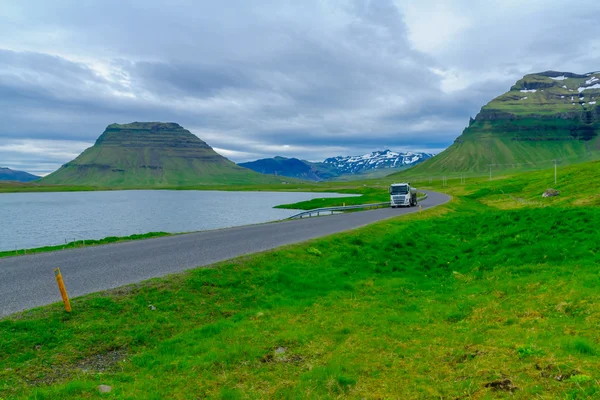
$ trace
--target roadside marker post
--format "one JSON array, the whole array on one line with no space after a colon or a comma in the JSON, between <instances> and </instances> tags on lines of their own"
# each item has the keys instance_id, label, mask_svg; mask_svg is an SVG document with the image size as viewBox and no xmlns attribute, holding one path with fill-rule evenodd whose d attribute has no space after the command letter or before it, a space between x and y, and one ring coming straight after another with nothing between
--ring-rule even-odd
<instances>
[{"instance_id":1,"label":"roadside marker post","mask_svg":"<svg viewBox=\"0 0 600 400\"><path fill-rule=\"evenodd\" d=\"M422 212L422 205L419 205L419 212Z\"/></svg>"},{"instance_id":2,"label":"roadside marker post","mask_svg":"<svg viewBox=\"0 0 600 400\"><path fill-rule=\"evenodd\" d=\"M55 277L60 291L60 293L64 303L66 312L70 313L72 311L70 303L68 296L62 277L62 276L59 268L54 269L54 270Z\"/></svg>"},{"instance_id":3,"label":"roadside marker post","mask_svg":"<svg viewBox=\"0 0 600 400\"><path fill-rule=\"evenodd\" d=\"M557 159L555 159L553 160L554 164L554 183L556 186L557 182L557 165L560 161Z\"/></svg>"}]
</instances>

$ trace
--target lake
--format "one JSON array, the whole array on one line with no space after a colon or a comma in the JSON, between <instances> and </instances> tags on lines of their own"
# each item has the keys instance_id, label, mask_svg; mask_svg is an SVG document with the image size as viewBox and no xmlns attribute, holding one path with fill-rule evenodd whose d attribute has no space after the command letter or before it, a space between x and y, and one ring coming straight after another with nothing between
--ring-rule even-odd
<instances>
[{"instance_id":1,"label":"lake","mask_svg":"<svg viewBox=\"0 0 600 400\"><path fill-rule=\"evenodd\" d=\"M0 251L64 244L69 241L88 239L101 239L108 236L123 236L154 231L162 231L174 233L213 229L268 222L286 218L294 214L294 210L274 209L274 206L319 198L346 197L351 195L328 193L275 192L177 191L145 190L120 191L33 193L12 193L0 194Z\"/></svg>"}]
</instances>

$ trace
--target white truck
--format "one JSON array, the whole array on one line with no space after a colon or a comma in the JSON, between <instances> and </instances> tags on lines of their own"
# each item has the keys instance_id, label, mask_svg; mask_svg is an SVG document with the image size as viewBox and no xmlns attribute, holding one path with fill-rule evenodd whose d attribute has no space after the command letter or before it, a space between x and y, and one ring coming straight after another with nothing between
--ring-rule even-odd
<instances>
[{"instance_id":1,"label":"white truck","mask_svg":"<svg viewBox=\"0 0 600 400\"><path fill-rule=\"evenodd\" d=\"M417 197L417 189L410 186L410 183L395 183L390 186L389 190L390 196L390 204L392 208L404 206L413 207L411 206L416 206L418 202Z\"/></svg>"}]
</instances>

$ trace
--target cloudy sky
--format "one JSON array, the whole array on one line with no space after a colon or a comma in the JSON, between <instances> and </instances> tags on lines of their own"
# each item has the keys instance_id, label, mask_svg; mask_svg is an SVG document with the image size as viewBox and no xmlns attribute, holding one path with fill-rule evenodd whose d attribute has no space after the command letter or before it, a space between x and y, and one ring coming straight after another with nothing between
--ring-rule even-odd
<instances>
[{"instance_id":1,"label":"cloudy sky","mask_svg":"<svg viewBox=\"0 0 600 400\"><path fill-rule=\"evenodd\" d=\"M600 4L595 0L515 0L491 1L369 0L162 0L0 0L0 165L41 174L49 173L91 145L108 124L141 121L178 122L232 160L241 161L280 155L319 161L328 156L360 154L378 149L440 151L451 143L483 104L505 91L524 74L552 69L582 73L600 70Z\"/></svg>"}]
</instances>

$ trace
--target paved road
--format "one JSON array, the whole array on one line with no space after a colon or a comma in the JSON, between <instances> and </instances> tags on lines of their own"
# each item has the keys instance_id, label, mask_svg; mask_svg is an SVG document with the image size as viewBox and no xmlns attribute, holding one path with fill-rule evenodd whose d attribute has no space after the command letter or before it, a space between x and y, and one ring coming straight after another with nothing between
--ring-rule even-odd
<instances>
[{"instance_id":1,"label":"paved road","mask_svg":"<svg viewBox=\"0 0 600 400\"><path fill-rule=\"evenodd\" d=\"M246 254L258 252L359 227L381 220L418 211L418 207L396 209L386 208L367 211L267 224L239 227L92 247L0 259L0 317L24 310L61 301L53 273L53 268L60 267L70 297L101 291L210 264ZM424 209L445 203L450 197L430 191L427 199L420 203Z\"/></svg>"}]
</instances>

